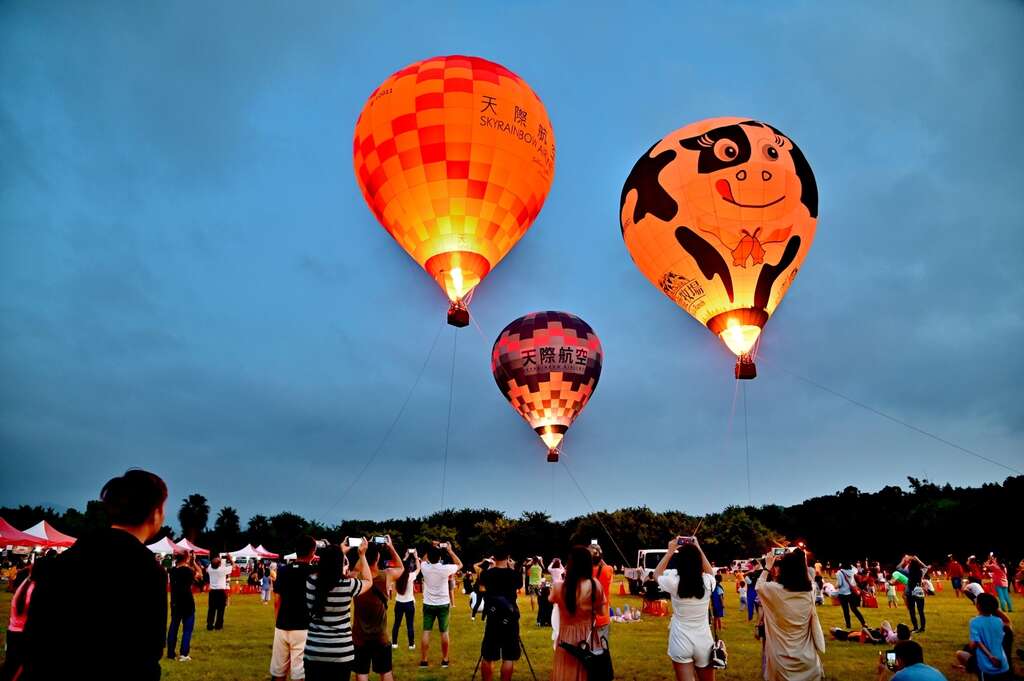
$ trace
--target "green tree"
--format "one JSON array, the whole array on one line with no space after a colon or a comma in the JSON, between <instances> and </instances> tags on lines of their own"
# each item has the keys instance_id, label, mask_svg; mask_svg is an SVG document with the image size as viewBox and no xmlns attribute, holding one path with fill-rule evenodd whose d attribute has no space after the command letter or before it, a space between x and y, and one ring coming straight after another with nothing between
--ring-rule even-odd
<instances>
[{"instance_id":1,"label":"green tree","mask_svg":"<svg viewBox=\"0 0 1024 681\"><path fill-rule=\"evenodd\" d=\"M178 519L184 536L192 542L196 542L200 533L205 531L210 511L206 498L200 494L192 494L184 499L178 513Z\"/></svg>"},{"instance_id":2,"label":"green tree","mask_svg":"<svg viewBox=\"0 0 1024 681\"><path fill-rule=\"evenodd\" d=\"M221 551L229 551L238 549L241 544L241 538L240 518L236 509L232 507L226 506L221 508L218 512L210 542L212 550Z\"/></svg>"}]
</instances>

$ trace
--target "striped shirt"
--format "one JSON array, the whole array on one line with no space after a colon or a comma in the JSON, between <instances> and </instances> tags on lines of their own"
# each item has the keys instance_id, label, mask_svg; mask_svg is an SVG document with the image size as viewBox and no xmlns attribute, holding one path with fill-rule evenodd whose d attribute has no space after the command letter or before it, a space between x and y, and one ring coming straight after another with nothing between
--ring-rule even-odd
<instances>
[{"instance_id":1,"label":"striped shirt","mask_svg":"<svg viewBox=\"0 0 1024 681\"><path fill-rule=\"evenodd\" d=\"M343 578L329 592L324 611L315 617L312 613L316 595L317 574L312 574L306 580L306 603L311 612L304 656L306 660L342 663L351 662L354 658L351 623L351 607L353 598L359 594L362 588L362 583L359 579Z\"/></svg>"}]
</instances>

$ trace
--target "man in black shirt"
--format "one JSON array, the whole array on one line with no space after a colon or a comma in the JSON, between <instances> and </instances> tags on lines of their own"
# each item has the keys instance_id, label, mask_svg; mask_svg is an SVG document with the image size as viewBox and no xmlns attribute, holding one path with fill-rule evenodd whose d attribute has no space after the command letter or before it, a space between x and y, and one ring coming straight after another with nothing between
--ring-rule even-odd
<instances>
[{"instance_id":1,"label":"man in black shirt","mask_svg":"<svg viewBox=\"0 0 1024 681\"><path fill-rule=\"evenodd\" d=\"M310 564L315 554L316 543L312 536L305 535L299 538L296 548L297 560L293 563L284 566L279 570L274 586L275 595L274 602L276 620L270 673L274 681L283 681L289 675L292 680L305 679L303 659L309 619L306 601L306 580L311 571Z\"/></svg>"},{"instance_id":2,"label":"man in black shirt","mask_svg":"<svg viewBox=\"0 0 1024 681\"><path fill-rule=\"evenodd\" d=\"M179 662L191 661L190 652L190 642L195 620L195 602L191 588L196 584L201 584L203 580L202 571L195 562L194 553L175 555L175 567L170 570L170 583L171 619L167 634L167 657L174 660L179 624L182 628L182 635Z\"/></svg>"},{"instance_id":3,"label":"man in black shirt","mask_svg":"<svg viewBox=\"0 0 1024 681\"><path fill-rule=\"evenodd\" d=\"M160 678L167 617L167 576L145 544L163 525L167 487L158 476L135 468L107 482L100 494L112 527L81 537L75 545L54 559L53 570L35 586L25 629L26 656L24 681L53 681L91 676L128 681L152 681Z\"/></svg>"},{"instance_id":4,"label":"man in black shirt","mask_svg":"<svg viewBox=\"0 0 1024 681\"><path fill-rule=\"evenodd\" d=\"M480 582L486 593L486 605L488 616L481 648L481 673L483 681L493 681L493 663L501 659L501 681L508 681L512 678L515 662L520 658L521 650L519 632L519 610L517 604L517 592L523 585L523 578L521 573L515 569L506 549L500 549L494 553L495 564L480 576Z\"/></svg>"}]
</instances>

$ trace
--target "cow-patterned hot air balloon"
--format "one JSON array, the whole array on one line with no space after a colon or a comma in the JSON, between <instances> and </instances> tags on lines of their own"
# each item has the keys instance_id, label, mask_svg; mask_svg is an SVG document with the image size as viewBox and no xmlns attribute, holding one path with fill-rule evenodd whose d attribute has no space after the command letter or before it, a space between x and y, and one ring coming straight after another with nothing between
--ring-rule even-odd
<instances>
[{"instance_id":1,"label":"cow-patterned hot air balloon","mask_svg":"<svg viewBox=\"0 0 1024 681\"><path fill-rule=\"evenodd\" d=\"M818 194L813 172L797 145L777 129L763 122L741 118L719 118L701 121L672 132L649 149L636 163L622 189L620 208L621 232L632 258L644 275L673 301L719 336L737 357L736 378L754 378L757 373L750 354L762 330L793 281L814 238L818 209Z\"/></svg>"},{"instance_id":2,"label":"cow-patterned hot air balloon","mask_svg":"<svg viewBox=\"0 0 1024 681\"><path fill-rule=\"evenodd\" d=\"M538 215L553 181L556 141L545 108L535 93L520 77L499 64L470 56L440 56L417 62L393 74L372 93L356 123L353 147L355 174L362 193L379 222L408 254L433 277L450 299L449 322L457 327L468 325L467 296L520 239Z\"/></svg>"},{"instance_id":3,"label":"cow-patterned hot air balloon","mask_svg":"<svg viewBox=\"0 0 1024 681\"><path fill-rule=\"evenodd\" d=\"M599 339L590 326L580 318L566 312L546 311L528 314L513 321L502 330L492 348L492 372L499 388L514 408L538 434L548 449L548 461L557 463L560 444L566 431L589 401L597 385L601 372L603 353Z\"/></svg>"}]
</instances>

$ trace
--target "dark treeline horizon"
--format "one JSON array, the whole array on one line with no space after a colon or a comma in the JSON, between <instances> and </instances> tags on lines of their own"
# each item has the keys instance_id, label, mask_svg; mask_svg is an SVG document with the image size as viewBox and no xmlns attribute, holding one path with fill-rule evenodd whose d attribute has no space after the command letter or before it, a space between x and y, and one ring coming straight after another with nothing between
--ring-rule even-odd
<instances>
[{"instance_id":1,"label":"dark treeline horizon","mask_svg":"<svg viewBox=\"0 0 1024 681\"><path fill-rule=\"evenodd\" d=\"M304 533L336 542L347 536L391 535L398 549L416 546L422 553L432 540L450 541L464 562L480 560L502 544L516 556L565 556L570 545L598 539L610 564L634 566L638 549L663 548L671 537L695 531L710 559L720 567L735 559L762 555L771 546L802 541L821 562L876 560L891 567L906 553L917 554L927 562L939 565L952 553L962 560L968 555L987 556L990 550L1014 565L1024 557L1024 476L1011 476L1001 482L961 488L909 477L907 487L887 486L876 492L863 492L850 485L832 495L814 497L795 505L729 506L719 512L697 517L680 511L655 512L646 507L632 507L589 514L556 521L542 511L525 511L518 519L492 509L448 509L423 517L380 520L350 519L331 526L285 511L272 516L253 515L243 529L236 509L223 506L213 518L203 495L194 493L183 499L176 516L182 531L179 535L166 525L155 538L183 535L211 551L233 551L249 542L286 555L294 550L295 540ZM0 507L0 516L21 530L45 519L62 531L77 536L107 525L101 501L89 501L84 512L72 508L62 513L41 506ZM174 502L168 499L168 520L174 513Z\"/></svg>"}]
</instances>

